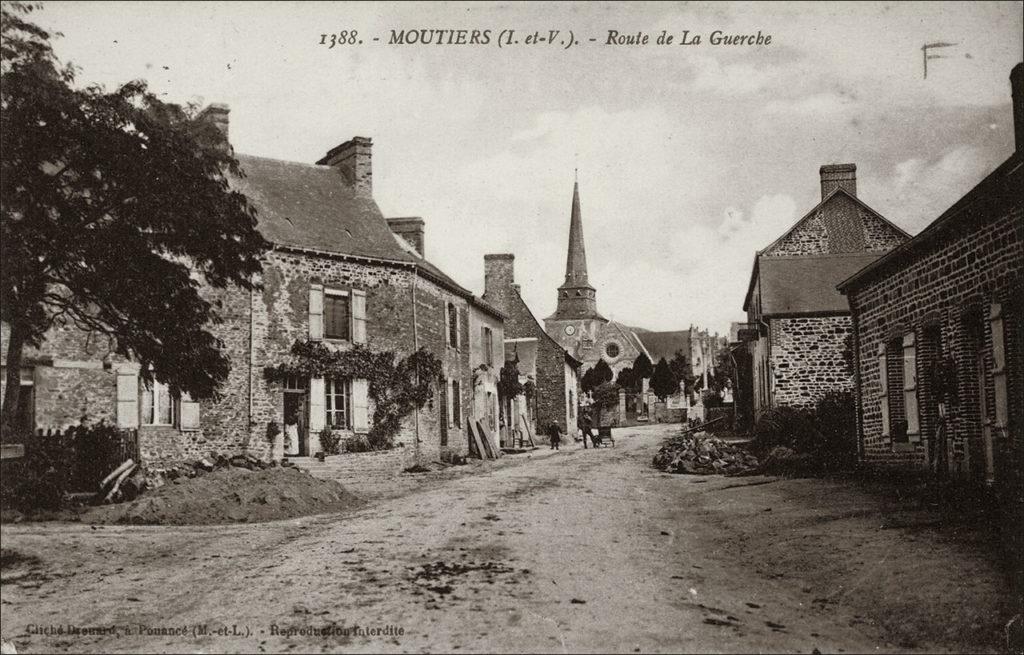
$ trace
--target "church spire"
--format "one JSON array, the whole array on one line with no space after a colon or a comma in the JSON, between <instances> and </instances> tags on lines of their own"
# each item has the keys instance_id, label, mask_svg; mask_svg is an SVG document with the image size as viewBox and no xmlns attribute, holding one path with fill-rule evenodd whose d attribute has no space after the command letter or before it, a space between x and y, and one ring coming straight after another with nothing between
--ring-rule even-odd
<instances>
[{"instance_id":1,"label":"church spire","mask_svg":"<svg viewBox=\"0 0 1024 655\"><path fill-rule=\"evenodd\" d=\"M574 183L565 279L564 283L558 288L558 302L556 312L548 320L560 321L565 320L594 319L601 321L605 320L596 310L596 290L589 284L580 205L578 178Z\"/></svg>"},{"instance_id":2,"label":"church spire","mask_svg":"<svg viewBox=\"0 0 1024 655\"><path fill-rule=\"evenodd\" d=\"M578 178L574 183L567 259L565 280L561 288L576 288L589 287L580 203Z\"/></svg>"}]
</instances>

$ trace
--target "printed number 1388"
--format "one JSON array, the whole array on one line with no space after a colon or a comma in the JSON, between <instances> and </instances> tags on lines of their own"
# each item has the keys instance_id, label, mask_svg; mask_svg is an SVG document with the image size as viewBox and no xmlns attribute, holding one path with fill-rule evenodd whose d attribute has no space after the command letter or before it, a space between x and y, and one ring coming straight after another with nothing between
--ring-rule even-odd
<instances>
[{"instance_id":1,"label":"printed number 1388","mask_svg":"<svg viewBox=\"0 0 1024 655\"><path fill-rule=\"evenodd\" d=\"M322 34L319 44L328 46L329 49L339 45L352 45L363 42L358 39L358 33L356 30L348 31L343 31L336 33L326 34Z\"/></svg>"}]
</instances>

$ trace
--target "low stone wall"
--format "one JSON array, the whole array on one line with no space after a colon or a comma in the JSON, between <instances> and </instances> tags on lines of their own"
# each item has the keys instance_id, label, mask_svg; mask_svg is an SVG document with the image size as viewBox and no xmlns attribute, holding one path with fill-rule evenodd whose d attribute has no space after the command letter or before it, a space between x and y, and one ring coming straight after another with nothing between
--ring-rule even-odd
<instances>
[{"instance_id":1,"label":"low stone wall","mask_svg":"<svg viewBox=\"0 0 1024 655\"><path fill-rule=\"evenodd\" d=\"M415 463L415 449L411 447L397 447L386 451L374 451L362 453L348 453L326 457L322 463L315 459L304 459L299 465L318 477L336 480L343 483L350 482L366 482L393 477Z\"/></svg>"}]
</instances>

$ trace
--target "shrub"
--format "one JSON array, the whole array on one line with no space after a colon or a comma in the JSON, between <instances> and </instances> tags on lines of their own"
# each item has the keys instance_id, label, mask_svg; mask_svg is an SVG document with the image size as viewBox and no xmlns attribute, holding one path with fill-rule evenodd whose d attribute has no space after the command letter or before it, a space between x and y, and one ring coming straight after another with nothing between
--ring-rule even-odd
<instances>
[{"instance_id":1,"label":"shrub","mask_svg":"<svg viewBox=\"0 0 1024 655\"><path fill-rule=\"evenodd\" d=\"M359 434L346 440L345 445L345 452L352 453L368 452L369 451L374 450L367 435Z\"/></svg>"},{"instance_id":2,"label":"shrub","mask_svg":"<svg viewBox=\"0 0 1024 655\"><path fill-rule=\"evenodd\" d=\"M856 460L857 439L856 424L856 406L852 393L834 391L828 393L817 402L815 412L815 421L820 437L817 443L817 451L818 459L829 468L841 468L851 466Z\"/></svg>"},{"instance_id":3,"label":"shrub","mask_svg":"<svg viewBox=\"0 0 1024 655\"><path fill-rule=\"evenodd\" d=\"M341 438L331 428L327 427L322 430L319 436L321 449L325 455L336 455L340 453L340 448Z\"/></svg>"},{"instance_id":4,"label":"shrub","mask_svg":"<svg viewBox=\"0 0 1024 655\"><path fill-rule=\"evenodd\" d=\"M810 411L783 406L767 410L758 418L753 431L753 447L761 453L766 454L776 447L782 446L798 452L806 453L813 449L818 437L813 415Z\"/></svg>"}]
</instances>

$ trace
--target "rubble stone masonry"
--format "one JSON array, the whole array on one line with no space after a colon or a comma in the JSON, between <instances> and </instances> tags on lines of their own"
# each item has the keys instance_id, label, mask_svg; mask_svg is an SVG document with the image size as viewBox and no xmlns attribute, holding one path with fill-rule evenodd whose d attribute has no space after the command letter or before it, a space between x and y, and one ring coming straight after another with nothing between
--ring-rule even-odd
<instances>
[{"instance_id":1,"label":"rubble stone masonry","mask_svg":"<svg viewBox=\"0 0 1024 655\"><path fill-rule=\"evenodd\" d=\"M851 320L849 316L823 316L815 317L770 318L772 370L775 377L774 397L776 404L802 408L813 409L816 401L829 391L851 391L853 387L851 339Z\"/></svg>"}]
</instances>

